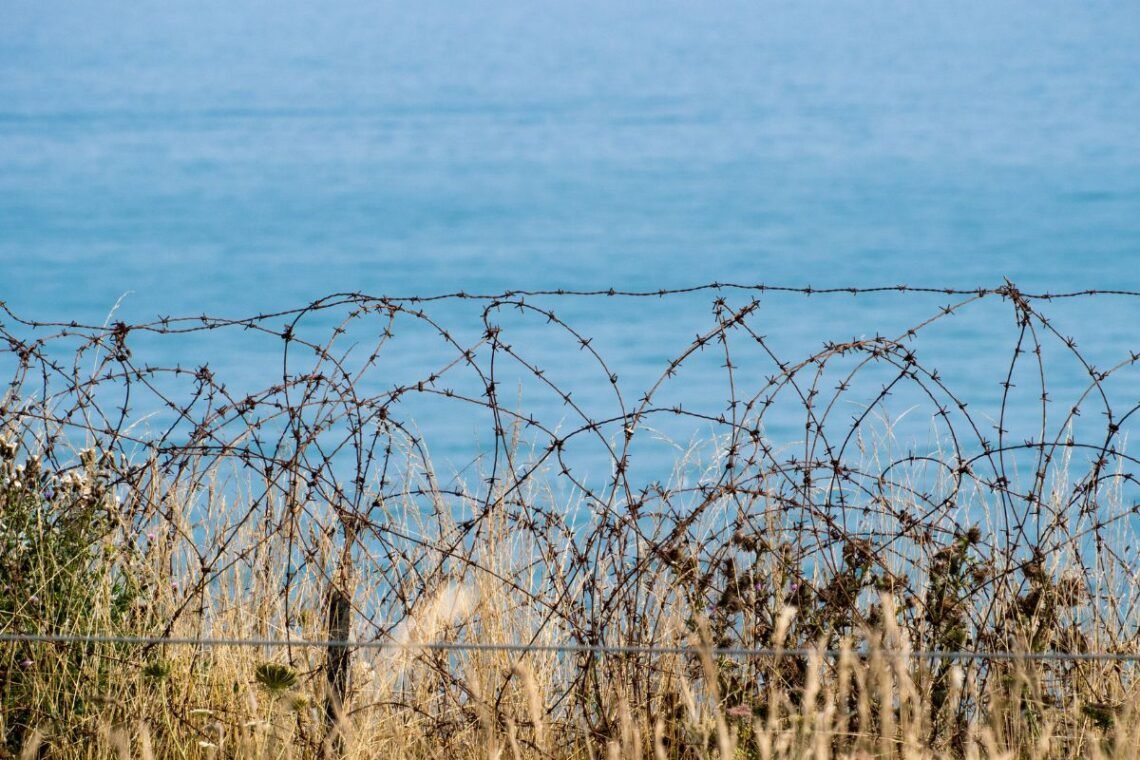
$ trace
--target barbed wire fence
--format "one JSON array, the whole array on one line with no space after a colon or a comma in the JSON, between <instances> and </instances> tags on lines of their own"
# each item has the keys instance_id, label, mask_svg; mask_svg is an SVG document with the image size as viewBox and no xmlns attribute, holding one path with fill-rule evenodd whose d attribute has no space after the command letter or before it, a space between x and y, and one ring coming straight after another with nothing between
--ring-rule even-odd
<instances>
[{"instance_id":1,"label":"barbed wire fence","mask_svg":"<svg viewBox=\"0 0 1140 760\"><path fill-rule=\"evenodd\" d=\"M802 659L818 656L834 659L844 656L866 656L869 652L856 649L787 648L720 648L696 644L685 646L643 646L430 641L418 643L401 643L336 639L318 640L284 639L173 637L55 634L0 634L0 642L25 642L71 644L95 644L162 645L208 647L255 647L259 648L292 647L375 649L406 651L410 650L486 652L618 655L671 655L727 657L797 658ZM920 660L970 660L1044 662L1140 662L1140 653L1108 652L1061 652L941 650L918 651L885 649L875 651L879 656Z\"/></svg>"},{"instance_id":2,"label":"barbed wire fence","mask_svg":"<svg viewBox=\"0 0 1140 760\"><path fill-rule=\"evenodd\" d=\"M284 649L292 661L303 648L324 647L330 700L343 701L350 651L555 653L578 658L561 700L585 712L596 673L617 673L655 656L709 654L735 658L838 656L841 642L892 620L901 627L905 653L918 659L1046 662L1056 688L1088 676L1083 666L1137 662L1137 482L1126 439L1140 405L1130 383L1139 354L1123 346L1117 363L1101 368L1045 313L1060 301L1140 297L1123 289L1026 294L1009 282L994 288L793 288L724 283L660 290L543 290L394 297L336 294L299 308L241 318L165 317L141 324L33 321L0 306L0 371L11 376L0 398L0 487L7 544L0 641L21 646L98 642L138 645L142 657L163 646L252 646ZM15 506L56 515L103 515L122 573L136 573L135 604L113 630L70 630L43 612L41 594L18 587L28 553ZM654 375L632 389L582 320L558 315L586 300L602 314L614 300L705 298L712 315L681 349L658 358ZM834 325L835 336L788 357L763 305L774 296L806 299L834 296L949 299L894 335L841 339L851 325ZM1007 316L984 326L1007 341L1005 362L984 367L1001 390L988 412L924 358L924 335L997 302ZM254 591L265 605L235 633L222 629L219 609ZM1060 402L1047 370L1063 360L1082 378ZM477 441L468 464L440 471L437 452L460 452L455 438ZM232 353L213 362L162 365L160 359L222 350ZM934 441L909 443L900 402ZM796 681L798 670L767 663L763 678ZM699 431L696 443L676 446L671 430ZM515 626L509 631L488 621L495 606ZM686 398L693 374L704 398ZM881 594L898 601L897 611L884 610ZM441 622L429 636L425 616ZM783 609L798 610L782 628Z\"/></svg>"}]
</instances>

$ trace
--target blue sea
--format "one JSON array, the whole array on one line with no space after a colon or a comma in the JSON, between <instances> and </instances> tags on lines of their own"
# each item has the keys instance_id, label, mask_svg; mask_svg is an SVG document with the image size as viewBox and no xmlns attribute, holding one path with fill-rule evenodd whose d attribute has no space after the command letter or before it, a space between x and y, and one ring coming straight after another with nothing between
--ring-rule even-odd
<instances>
[{"instance_id":1,"label":"blue sea","mask_svg":"<svg viewBox=\"0 0 1140 760\"><path fill-rule=\"evenodd\" d=\"M529 289L658 290L716 281L820 288L862 286L999 287L1007 277L1027 292L1140 287L1140 6L1134 3L837 1L657 2L393 2L6 0L0 13L0 299L23 318L93 323L198 314L237 317L297 307L337 291L406 296ZM534 299L591 338L632 402L711 324L712 291L665 299ZM830 341L901 333L955 299L938 296L762 296L753 324L789 362L806 358ZM994 297L931 329L922 354L989 423L995 422L1018 326L1010 303ZM231 329L184 341L154 341L136 349L151 364L215 367L237 387L262 388L281 375L280 343L257 344ZM1039 304L1096 366L1110 367L1140 349L1140 298L1101 297ZM504 328L600 418L614 412L606 372L537 319L513 327L507 315ZM661 398L715 415L725 410L724 357L694 360ZM1087 370L1045 335L1057 431L1088 385ZM453 406L424 402L406 412L459 467L479 434L453 428ZM415 342L392 345L378 386L413 380L446 357ZM566 406L521 376L504 382L503 394L556 425ZM443 301L427 310L455 334L475 341L481 329L477 304ZM1015 397L1008 415L1035 436L1040 390ZM1115 404L1126 411L1140 399L1137 377L1122 370L1114 382ZM756 394L763 356L735 378L737 394ZM781 440L797 440L793 405L769 430ZM683 450L696 429L660 432ZM750 294L733 292L730 305L742 306ZM930 405L916 415L930 428Z\"/></svg>"}]
</instances>

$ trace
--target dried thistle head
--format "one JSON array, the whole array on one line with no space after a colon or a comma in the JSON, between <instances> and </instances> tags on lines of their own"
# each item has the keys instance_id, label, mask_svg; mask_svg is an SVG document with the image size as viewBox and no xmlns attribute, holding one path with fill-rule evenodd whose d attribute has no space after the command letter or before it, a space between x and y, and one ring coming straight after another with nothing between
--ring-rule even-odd
<instances>
[{"instance_id":1,"label":"dried thistle head","mask_svg":"<svg viewBox=\"0 0 1140 760\"><path fill-rule=\"evenodd\" d=\"M266 662L258 665L255 670L255 678L258 684L273 696L278 696L292 688L297 684L297 673L290 667L276 663Z\"/></svg>"}]
</instances>

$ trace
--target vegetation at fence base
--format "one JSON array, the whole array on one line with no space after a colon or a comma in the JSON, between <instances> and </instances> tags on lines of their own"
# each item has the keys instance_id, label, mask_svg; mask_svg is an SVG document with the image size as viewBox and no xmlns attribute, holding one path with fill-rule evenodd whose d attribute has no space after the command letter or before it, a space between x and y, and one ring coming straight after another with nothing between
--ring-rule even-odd
<instances>
[{"instance_id":1,"label":"vegetation at fence base","mask_svg":"<svg viewBox=\"0 0 1140 760\"><path fill-rule=\"evenodd\" d=\"M476 331L450 328L415 301L340 295L294 311L245 319L174 319L143 325L36 324L0 311L0 371L12 372L0 398L0 633L149 636L147 643L0 640L0 757L583 757L738 758L1139 757L1138 637L1136 464L1126 437L1140 404L1112 404L1113 383L1140 360L1140 352L1099 370L1040 309L1047 296L1026 296L1008 283L999 289L938 294L961 297L895 337L837 338L799 358L777 355L755 297L734 306L718 295L706 320L648 386L629 391L593 341L554 312L517 294L481 299ZM997 369L1000 398L990 420L918 356L917 337L965 310L997 303L1010 318L1010 359ZM163 366L144 355L157 342L199 338L212 331L234 332L281 360L265 385L227 379L206 361ZM404 403L427 401L489 423L471 464L443 471ZM596 370L610 408L565 388L510 330L510 320ZM669 384L711 354L727 382L724 407L694 411L668 397ZM639 457L676 421L698 425L701 434L676 450L673 473L638 469ZM1054 417L1044 364L1059 354L1076 362L1087 381ZM552 395L572 421L548 420L499 400L514 382ZM934 440L917 443L900 429L896 397L927 411ZM382 361L399 335L411 335L416 378L392 384L401 362ZM771 440L768 426L780 405L801 415L792 441ZM1015 388L1031 394L1040 411L1027 424L1008 411ZM162 643L170 638L284 641L283 646ZM440 643L538 645L527 652L427 646ZM1043 655L1040 659L968 657L962 651ZM1126 659L1075 659L1082 652Z\"/></svg>"},{"instance_id":2,"label":"vegetation at fence base","mask_svg":"<svg viewBox=\"0 0 1140 760\"><path fill-rule=\"evenodd\" d=\"M105 471L90 450L83 453L81 470L61 474L50 470L35 455L18 462L16 445L0 437L0 631L39 634L89 632L112 633L136 630L147 615L141 605L143 590L125 569L124 552L131 550L116 540L117 506L108 489ZM48 723L58 726L57 742L82 746L84 733L95 725L99 706L120 684L120 658L130 655L125 647L100 644L54 648L25 643L6 646L0 664L0 705L4 744L11 749L24 743L30 734Z\"/></svg>"},{"instance_id":3,"label":"vegetation at fence base","mask_svg":"<svg viewBox=\"0 0 1140 760\"><path fill-rule=\"evenodd\" d=\"M406 613L385 635L402 649L355 649L349 691L331 738L325 719L325 653L317 648L18 642L0 643L5 672L0 709L7 757L303 757L338 756L774 758L806 757L1139 757L1140 707L1133 663L927 659L905 653L1001 647L1013 651L1087 651L1094 642L1120 638L1089 614L1088 598L1064 571L1035 556L1019 570L1018 592L1000 599L971 593L993 573L978 557L981 535L967 528L935 551L923 584L899 585L859 540L844 544L835 570L808 577L764 534L731 533L715 561L663 549L609 592L645 598L640 617L612 621L615 629L639 632L638 646L691 646L690 654L451 651L422 648L437 641L531 641L542 645L590 638L578 605L587 581L556 606L535 585L533 558L549 550L514 529L525 501L489 520L484 535L432 569L409 555L419 574L408 593ZM199 516L234 543L233 563L205 580L194 572L202 536L174 530L163 539L145 523L160 504L191 495L182 487L134 489L136 502L114 498L124 471L112 458L85 451L81 473L59 475L5 441L3 632L322 639L328 578L311 575L282 595L290 551L288 535L270 534L240 516L220 500ZM353 593L358 635L379 615L364 573ZM802 657L716 655L711 647L813 650ZM437 546L458 528L436 521L434 536L427 521L409 527L424 545ZM981 604L995 608L989 627L977 625Z\"/></svg>"}]
</instances>

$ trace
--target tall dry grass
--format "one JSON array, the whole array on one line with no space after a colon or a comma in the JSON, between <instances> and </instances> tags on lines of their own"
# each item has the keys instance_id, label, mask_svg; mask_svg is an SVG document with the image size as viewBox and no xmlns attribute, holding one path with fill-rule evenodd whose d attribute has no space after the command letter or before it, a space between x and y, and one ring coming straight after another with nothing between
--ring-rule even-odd
<instances>
[{"instance_id":1,"label":"tall dry grass","mask_svg":"<svg viewBox=\"0 0 1140 760\"><path fill-rule=\"evenodd\" d=\"M90 449L76 456L80 466L53 471L50 461L7 439L0 445L1 633L98 634L297 641L283 646L0 642L0 757L107 758L143 757L674 758L1134 758L1140 755L1140 705L1133 663L925 658L914 650L1137 651L1134 620L1105 613L1116 608L1069 572L1062 555L1030 556L1005 594L994 578L981 530L963 529L904 568L896 568L869 544L846 536L837 568L808 570L782 561L777 510L760 510L768 527L747 532L737 516L739 493L721 494L702 505L705 518L686 527L708 531L724 521L737 525L710 556L686 541L647 543L635 533L625 552L584 554L570 531L519 530L520 520L578 509L534 485L507 495L474 531L462 531L445 507L425 511L422 492L409 487L405 503L384 503L369 517L373 525L397 525L395 533L373 530L289 499L289 488L266 492L210 464L171 475ZM352 601L354 636L390 646L352 649L348 690L329 723L325 650L299 642L326 639L329 590L343 585ZM446 650L430 646L449 641L531 644L602 643L689 648L683 653ZM712 646L812 649L797 656L726 656ZM454 489L427 493L437 505L463 495ZM307 509L312 520L281 519Z\"/></svg>"}]
</instances>

